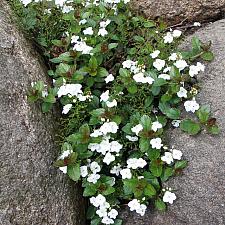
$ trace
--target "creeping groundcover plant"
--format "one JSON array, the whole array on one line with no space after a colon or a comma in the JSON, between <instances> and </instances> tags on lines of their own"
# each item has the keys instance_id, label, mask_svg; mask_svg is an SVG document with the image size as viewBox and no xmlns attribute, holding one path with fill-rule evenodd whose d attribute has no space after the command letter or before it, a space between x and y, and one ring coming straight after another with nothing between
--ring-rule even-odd
<instances>
[{"instance_id":1,"label":"creeping groundcover plant","mask_svg":"<svg viewBox=\"0 0 225 225\"><path fill-rule=\"evenodd\" d=\"M180 174L187 164L183 157L182 150L168 144L165 134L167 129L179 129L192 135L198 134L203 129L212 134L217 134L219 130L216 124L216 119L211 117L209 105L200 106L196 98L199 91L197 80L198 74L206 70L202 60L211 61L214 55L209 51L210 46L202 43L198 38L192 38L192 47L190 51L178 51L178 45L183 36L182 31L167 29L161 21L155 22L133 14L129 7L129 0L57 0L53 1L29 0L22 0L19 6L25 29L31 30L47 61L49 68L48 74L52 79L52 85L45 84L41 81L33 82L29 95L29 101L41 101L43 112L50 111L55 102L60 102L62 109L62 119L63 135L60 154L55 164L59 169L73 180L82 182L84 196L89 198L89 205L87 216L92 225L105 224L122 224L118 214L121 205L127 205L129 209L143 216L149 204L153 204L158 210L165 210L167 205L172 204L176 198L175 191L176 187L168 187L164 184L170 177Z\"/></svg>"}]
</instances>

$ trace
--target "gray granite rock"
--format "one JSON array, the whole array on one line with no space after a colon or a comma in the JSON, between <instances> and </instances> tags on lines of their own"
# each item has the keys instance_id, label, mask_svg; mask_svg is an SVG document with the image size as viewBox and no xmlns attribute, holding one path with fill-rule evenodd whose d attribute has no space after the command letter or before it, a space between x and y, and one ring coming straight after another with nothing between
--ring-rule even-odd
<instances>
[{"instance_id":1,"label":"gray granite rock","mask_svg":"<svg viewBox=\"0 0 225 225\"><path fill-rule=\"evenodd\" d=\"M132 0L132 5L134 9L143 14L147 17L152 19L161 18L165 20L170 24L176 24L184 20L189 22L202 21L214 20L223 16L225 12L225 0L156 0Z\"/></svg>"},{"instance_id":2,"label":"gray granite rock","mask_svg":"<svg viewBox=\"0 0 225 225\"><path fill-rule=\"evenodd\" d=\"M55 133L56 127L52 115L43 115L40 108L36 105L27 103L27 91L32 81L42 80L46 81L46 71L35 52L10 20L10 11L5 0L1 0L0 3L0 150L0 225L81 225L85 224L84 219L85 205L78 187L52 166L52 163L57 157L59 149L55 146Z\"/></svg>"},{"instance_id":3,"label":"gray granite rock","mask_svg":"<svg viewBox=\"0 0 225 225\"><path fill-rule=\"evenodd\" d=\"M199 37L204 41L212 40L212 49L215 54L215 60L207 65L205 73L199 76L202 89L198 99L202 104L206 103L211 105L213 114L217 118L222 131L220 135L216 136L211 136L205 133L201 134L196 137L190 137L177 129L169 134L172 145L183 151L185 157L189 162L189 166L184 172L183 176L176 177L169 181L168 186L177 189L176 193L178 198L173 205L169 207L168 211L161 214L150 209L144 217L140 217L135 214L129 213L128 210L124 210L123 217L125 221L124 225L225 225L225 178L224 180L225 171L225 84L225 20L221 20L211 24L195 33L194 35Z\"/></svg>"}]
</instances>

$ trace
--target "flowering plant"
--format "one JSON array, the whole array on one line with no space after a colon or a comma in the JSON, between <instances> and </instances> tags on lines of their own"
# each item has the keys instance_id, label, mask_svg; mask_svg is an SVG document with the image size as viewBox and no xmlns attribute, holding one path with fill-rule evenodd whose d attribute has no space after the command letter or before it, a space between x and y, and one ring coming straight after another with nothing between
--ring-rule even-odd
<instances>
[{"instance_id":1,"label":"flowering plant","mask_svg":"<svg viewBox=\"0 0 225 225\"><path fill-rule=\"evenodd\" d=\"M24 14L32 10L39 16L32 19L34 24L32 29L38 31L38 42L45 50L45 56L49 57L51 69L47 72L54 82L48 87L41 81L32 83L32 88L29 95L29 101L35 101L41 100L43 112L48 112L57 101L61 102L65 128L61 154L54 164L74 181L81 181L84 189L83 195L90 198L90 204L87 215L92 225L103 224L123 224L118 217L118 209L121 204L127 204L130 209L143 216L150 202L154 204L158 210L165 210L168 203L172 204L176 197L171 188L163 188L163 183L186 167L187 161L183 160L182 152L174 147L169 147L166 143L164 132L168 127L178 128L192 135L198 134L203 128L216 135L219 131L215 118L211 118L209 106L200 106L195 99L199 89L196 83L196 76L205 70L205 66L200 62L194 62L198 58L209 61L214 58L207 45L203 44L199 39L193 38L191 51L179 51L177 47L183 32L176 30L167 30L163 23L147 20L142 17L133 15L128 4L129 0L57 0L53 1L29 0L22 0L26 10ZM55 19L55 35L44 36L51 27L45 27L38 30L35 24L41 24L42 20L48 25L56 11L59 19ZM182 105L187 112L196 114L196 119L186 118L181 115Z\"/></svg>"}]
</instances>

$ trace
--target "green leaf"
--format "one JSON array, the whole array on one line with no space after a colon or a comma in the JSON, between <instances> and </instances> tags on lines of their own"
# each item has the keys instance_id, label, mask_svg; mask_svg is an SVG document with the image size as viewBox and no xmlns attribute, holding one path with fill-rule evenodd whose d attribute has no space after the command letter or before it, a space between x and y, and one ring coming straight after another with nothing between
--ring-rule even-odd
<instances>
[{"instance_id":1,"label":"green leaf","mask_svg":"<svg viewBox=\"0 0 225 225\"><path fill-rule=\"evenodd\" d=\"M144 43L145 41L145 39L143 37L139 36L135 36L133 37L136 42L139 42Z\"/></svg>"},{"instance_id":2,"label":"green leaf","mask_svg":"<svg viewBox=\"0 0 225 225\"><path fill-rule=\"evenodd\" d=\"M70 178L74 181L78 181L80 178L80 164L78 163L74 165L68 165L67 169L67 173Z\"/></svg>"},{"instance_id":3,"label":"green leaf","mask_svg":"<svg viewBox=\"0 0 225 225\"><path fill-rule=\"evenodd\" d=\"M151 106L152 102L153 102L154 98L153 96L149 96L145 99L145 103L144 103L146 108Z\"/></svg>"},{"instance_id":4,"label":"green leaf","mask_svg":"<svg viewBox=\"0 0 225 225\"><path fill-rule=\"evenodd\" d=\"M161 176L162 183L163 182L164 182L168 180L174 173L174 169L170 167L166 167L163 171L163 172Z\"/></svg>"},{"instance_id":5,"label":"green leaf","mask_svg":"<svg viewBox=\"0 0 225 225\"><path fill-rule=\"evenodd\" d=\"M109 49L112 49L117 47L118 45L118 43L110 43L108 46Z\"/></svg>"},{"instance_id":6,"label":"green leaf","mask_svg":"<svg viewBox=\"0 0 225 225\"><path fill-rule=\"evenodd\" d=\"M195 122L190 119L185 119L187 120L183 120L180 125L181 130L183 130L185 132L189 133L191 135L195 135L199 133L201 129L201 128L200 124Z\"/></svg>"},{"instance_id":7,"label":"green leaf","mask_svg":"<svg viewBox=\"0 0 225 225\"><path fill-rule=\"evenodd\" d=\"M54 95L50 94L48 94L43 100L44 102L51 103L55 103L56 101L56 99Z\"/></svg>"},{"instance_id":8,"label":"green leaf","mask_svg":"<svg viewBox=\"0 0 225 225\"><path fill-rule=\"evenodd\" d=\"M198 39L200 38L194 37L192 39L192 46L193 50L198 51L202 50L201 49L201 41Z\"/></svg>"},{"instance_id":9,"label":"green leaf","mask_svg":"<svg viewBox=\"0 0 225 225\"><path fill-rule=\"evenodd\" d=\"M141 118L141 124L143 127L145 131L147 131L151 130L152 124L151 118L147 115L143 115Z\"/></svg>"},{"instance_id":10,"label":"green leaf","mask_svg":"<svg viewBox=\"0 0 225 225\"><path fill-rule=\"evenodd\" d=\"M174 168L177 169L183 169L187 167L188 163L186 160L180 160L182 161L177 161L175 164Z\"/></svg>"},{"instance_id":11,"label":"green leaf","mask_svg":"<svg viewBox=\"0 0 225 225\"><path fill-rule=\"evenodd\" d=\"M105 68L101 67L100 67L97 72L97 76L101 77L105 77L108 76L109 73L108 72Z\"/></svg>"},{"instance_id":12,"label":"green leaf","mask_svg":"<svg viewBox=\"0 0 225 225\"><path fill-rule=\"evenodd\" d=\"M200 121L200 122L205 124L208 120L210 115L210 106L208 105L203 105L205 106L201 106L200 108L196 113Z\"/></svg>"},{"instance_id":13,"label":"green leaf","mask_svg":"<svg viewBox=\"0 0 225 225\"><path fill-rule=\"evenodd\" d=\"M153 149L149 149L147 152L148 156L150 160L155 160L159 158L160 156L160 150Z\"/></svg>"},{"instance_id":14,"label":"green leaf","mask_svg":"<svg viewBox=\"0 0 225 225\"><path fill-rule=\"evenodd\" d=\"M161 78L159 78L155 80L153 84L154 87L159 87L164 85L167 84L167 81Z\"/></svg>"},{"instance_id":15,"label":"green leaf","mask_svg":"<svg viewBox=\"0 0 225 225\"><path fill-rule=\"evenodd\" d=\"M128 70L124 69L125 68L120 68L119 72L120 76L125 77L123 78L129 77L129 73Z\"/></svg>"},{"instance_id":16,"label":"green leaf","mask_svg":"<svg viewBox=\"0 0 225 225\"><path fill-rule=\"evenodd\" d=\"M100 218L96 218L96 219L91 220L91 225L100 225L101 223L101 219Z\"/></svg>"},{"instance_id":17,"label":"green leaf","mask_svg":"<svg viewBox=\"0 0 225 225\"><path fill-rule=\"evenodd\" d=\"M220 129L219 129L218 125L214 125L212 126L207 126L207 131L211 134L216 135L220 133Z\"/></svg>"},{"instance_id":18,"label":"green leaf","mask_svg":"<svg viewBox=\"0 0 225 225\"><path fill-rule=\"evenodd\" d=\"M109 195L115 192L115 188L110 186L108 186L107 189L102 192L101 193L105 196Z\"/></svg>"},{"instance_id":19,"label":"green leaf","mask_svg":"<svg viewBox=\"0 0 225 225\"><path fill-rule=\"evenodd\" d=\"M156 25L154 21L147 21L144 23L144 27L147 28L155 27Z\"/></svg>"},{"instance_id":20,"label":"green leaf","mask_svg":"<svg viewBox=\"0 0 225 225\"><path fill-rule=\"evenodd\" d=\"M97 59L93 56L92 56L89 61L89 68L94 71L95 70L97 69L98 65Z\"/></svg>"},{"instance_id":21,"label":"green leaf","mask_svg":"<svg viewBox=\"0 0 225 225\"><path fill-rule=\"evenodd\" d=\"M148 150L150 146L150 142L148 138L140 138L139 145L140 150L143 152L149 151Z\"/></svg>"},{"instance_id":22,"label":"green leaf","mask_svg":"<svg viewBox=\"0 0 225 225\"><path fill-rule=\"evenodd\" d=\"M171 119L179 119L180 117L181 112L180 111L179 109L171 108L167 110L166 111L166 116L170 118Z\"/></svg>"},{"instance_id":23,"label":"green leaf","mask_svg":"<svg viewBox=\"0 0 225 225\"><path fill-rule=\"evenodd\" d=\"M157 177L160 177L162 173L163 167L162 163L160 163L156 160L157 161L152 161L150 165L150 170L153 175Z\"/></svg>"},{"instance_id":24,"label":"green leaf","mask_svg":"<svg viewBox=\"0 0 225 225\"><path fill-rule=\"evenodd\" d=\"M130 85L127 89L130 94L135 94L136 93L138 89L136 85L134 84L132 85Z\"/></svg>"},{"instance_id":25,"label":"green leaf","mask_svg":"<svg viewBox=\"0 0 225 225\"><path fill-rule=\"evenodd\" d=\"M114 225L122 225L123 221L121 219L117 219L114 221Z\"/></svg>"},{"instance_id":26,"label":"green leaf","mask_svg":"<svg viewBox=\"0 0 225 225\"><path fill-rule=\"evenodd\" d=\"M161 199L157 199L155 202L155 207L160 211L165 211L166 209L166 205Z\"/></svg>"},{"instance_id":27,"label":"green leaf","mask_svg":"<svg viewBox=\"0 0 225 225\"><path fill-rule=\"evenodd\" d=\"M57 68L57 73L61 74L65 74L66 73L70 70L70 66L69 65L64 63L60 63L58 67Z\"/></svg>"},{"instance_id":28,"label":"green leaf","mask_svg":"<svg viewBox=\"0 0 225 225\"><path fill-rule=\"evenodd\" d=\"M212 61L214 58L214 54L210 51L206 52L204 52L201 56L202 59L206 61Z\"/></svg>"},{"instance_id":29,"label":"green leaf","mask_svg":"<svg viewBox=\"0 0 225 225\"><path fill-rule=\"evenodd\" d=\"M96 212L96 208L94 206L90 205L87 210L86 216L88 220L89 218L89 220L94 218Z\"/></svg>"},{"instance_id":30,"label":"green leaf","mask_svg":"<svg viewBox=\"0 0 225 225\"><path fill-rule=\"evenodd\" d=\"M147 184L147 185L144 190L144 194L149 197L151 197L155 195L156 195L156 190L155 189L151 184Z\"/></svg>"},{"instance_id":31,"label":"green leaf","mask_svg":"<svg viewBox=\"0 0 225 225\"><path fill-rule=\"evenodd\" d=\"M83 196L86 197L96 195L94 194L98 191L97 190L95 186L90 184L91 185L86 186L83 193Z\"/></svg>"},{"instance_id":32,"label":"green leaf","mask_svg":"<svg viewBox=\"0 0 225 225\"><path fill-rule=\"evenodd\" d=\"M47 113L45 112L49 112L52 108L53 104L52 103L44 102L42 104L42 112Z\"/></svg>"}]
</instances>

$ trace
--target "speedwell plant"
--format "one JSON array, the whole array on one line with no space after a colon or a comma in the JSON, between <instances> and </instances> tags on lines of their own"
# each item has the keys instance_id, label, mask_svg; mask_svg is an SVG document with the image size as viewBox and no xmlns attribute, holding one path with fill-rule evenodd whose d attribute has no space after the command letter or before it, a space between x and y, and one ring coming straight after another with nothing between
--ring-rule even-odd
<instances>
[{"instance_id":1,"label":"speedwell plant","mask_svg":"<svg viewBox=\"0 0 225 225\"><path fill-rule=\"evenodd\" d=\"M200 58L209 61L213 59L213 55L209 50L210 45L205 45L198 38L193 38L191 51L179 52L177 47L183 33L179 30L169 30L160 22L155 22L133 14L129 7L129 0L57 0L53 1L29 0L22 0L24 7L23 15L29 16L29 12L35 12L36 16L26 20L33 30L37 31L37 40L40 46L45 50L44 54L49 58L49 64L51 68L48 73L53 82L51 86L46 86L42 81L34 82L29 97L31 101L42 100L42 108L44 112L49 111L56 102L61 102L65 128L61 154L55 163L59 169L73 180L82 182L84 196L90 199L87 216L92 225L105 224L123 224L118 217L120 205L127 204L130 210L143 216L149 204L154 204L157 209L165 210L167 205L173 203L176 197L172 188L165 187L164 182L174 175L180 174L187 164L183 157L181 150L167 144L165 140L165 131L169 128L178 128L192 135L198 134L202 129L206 129L209 133L217 134L219 130L215 119L211 118L209 106L200 106L195 97L200 89L196 83L198 74L205 70L205 66L196 60ZM190 118L181 115L182 109L186 110ZM194 120L192 114L196 115Z\"/></svg>"}]
</instances>

